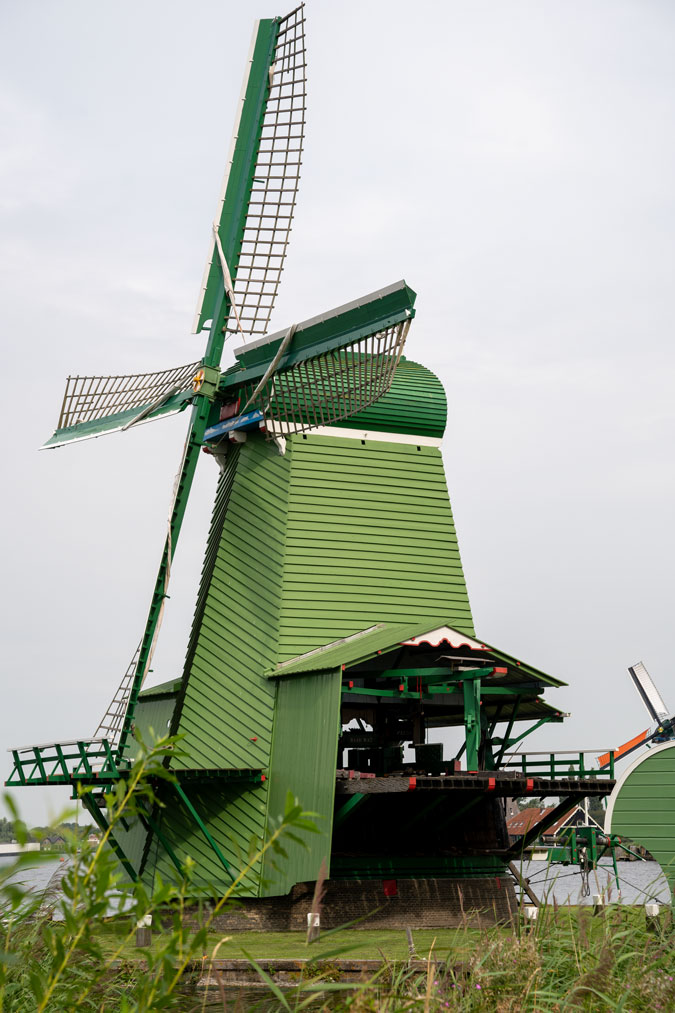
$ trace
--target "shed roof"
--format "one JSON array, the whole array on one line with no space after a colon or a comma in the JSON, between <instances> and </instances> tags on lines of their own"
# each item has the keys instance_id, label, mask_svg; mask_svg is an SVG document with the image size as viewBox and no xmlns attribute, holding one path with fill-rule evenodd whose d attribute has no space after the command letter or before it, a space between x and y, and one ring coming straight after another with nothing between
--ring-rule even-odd
<instances>
[{"instance_id":1,"label":"shed roof","mask_svg":"<svg viewBox=\"0 0 675 1013\"><path fill-rule=\"evenodd\" d=\"M146 699L157 696L162 696L176 693L180 690L182 683L182 679L174 679L143 689L139 695L139 698Z\"/></svg>"},{"instance_id":2,"label":"shed roof","mask_svg":"<svg viewBox=\"0 0 675 1013\"><path fill-rule=\"evenodd\" d=\"M478 652L487 652L494 657L551 686L559 687L566 684L496 648L484 641L480 641L449 626L445 617L435 619L426 618L423 622L409 623L378 623L346 638L332 642L289 660L278 664L267 672L269 678L342 668L362 662L400 646L440 646L445 643L454 648L467 647Z\"/></svg>"}]
</instances>

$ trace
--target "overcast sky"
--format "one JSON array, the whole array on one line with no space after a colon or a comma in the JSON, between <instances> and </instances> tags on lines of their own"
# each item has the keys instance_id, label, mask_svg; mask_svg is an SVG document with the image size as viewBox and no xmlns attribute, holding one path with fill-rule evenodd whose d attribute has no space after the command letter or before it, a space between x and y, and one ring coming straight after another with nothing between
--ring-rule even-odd
<instances>
[{"instance_id":1,"label":"overcast sky","mask_svg":"<svg viewBox=\"0 0 675 1013\"><path fill-rule=\"evenodd\" d=\"M438 372L448 391L450 417L443 454L478 635L570 683L546 697L572 717L532 738L530 749L614 747L649 724L625 667L643 659L670 707L675 707L672 631L674 603L674 352L675 6L668 0L470 0L445 2L382 0L310 0L307 6L309 105L305 160L297 216L273 328L284 326L404 277L419 295L406 353ZM91 735L140 639L161 549L167 510L186 420L180 417L57 451L36 452L55 426L66 374L149 371L198 359L205 340L189 335L254 18L286 11L258 2L135 0L5 0L0 6L0 308L5 372L2 621L3 682L0 748ZM172 591L151 681L180 676L216 476L215 466L202 461L173 572ZM64 801L64 792L34 789L15 794L29 821L41 821Z\"/></svg>"}]
</instances>

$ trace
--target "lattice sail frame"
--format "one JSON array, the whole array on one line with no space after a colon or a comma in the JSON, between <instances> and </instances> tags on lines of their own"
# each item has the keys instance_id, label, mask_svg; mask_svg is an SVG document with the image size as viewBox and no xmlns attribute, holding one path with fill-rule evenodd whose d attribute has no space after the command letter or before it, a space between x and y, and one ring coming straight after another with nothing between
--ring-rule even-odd
<instances>
[{"instance_id":1,"label":"lattice sail frame","mask_svg":"<svg viewBox=\"0 0 675 1013\"><path fill-rule=\"evenodd\" d=\"M106 376L68 376L57 428L64 429L82 423L99 420L136 408L141 408L155 401L159 402L175 393L181 392L189 389L200 365L200 361L152 373Z\"/></svg>"},{"instance_id":2,"label":"lattice sail frame","mask_svg":"<svg viewBox=\"0 0 675 1013\"><path fill-rule=\"evenodd\" d=\"M403 349L411 321L406 320L360 339L350 345L311 357L273 375L249 407L263 410L267 438L302 432L320 426L327 426L356 414L374 403L390 389ZM246 402L252 393L252 387L243 392L242 402Z\"/></svg>"},{"instance_id":3,"label":"lattice sail frame","mask_svg":"<svg viewBox=\"0 0 675 1013\"><path fill-rule=\"evenodd\" d=\"M281 20L270 76L270 89L262 126L262 135L254 172L254 178L242 246L233 287L242 327L246 334L261 336L267 334L287 250L299 184L304 138L306 103L306 59L303 9L299 8ZM239 328L231 314L226 329L231 333Z\"/></svg>"},{"instance_id":4,"label":"lattice sail frame","mask_svg":"<svg viewBox=\"0 0 675 1013\"><path fill-rule=\"evenodd\" d=\"M306 104L306 57L304 12L302 5L279 20L279 27L270 74L270 85L263 118L261 138L254 169L252 186L240 254L236 262L229 265L233 281L233 290L239 319L245 337L258 338L267 334L286 256L299 185L304 139ZM210 270L217 253L213 243L207 263L199 306L193 329L197 332L206 322L200 323L204 295ZM240 332L235 313L230 312L226 326L227 333ZM227 174L221 197L221 209L227 184Z\"/></svg>"}]
</instances>

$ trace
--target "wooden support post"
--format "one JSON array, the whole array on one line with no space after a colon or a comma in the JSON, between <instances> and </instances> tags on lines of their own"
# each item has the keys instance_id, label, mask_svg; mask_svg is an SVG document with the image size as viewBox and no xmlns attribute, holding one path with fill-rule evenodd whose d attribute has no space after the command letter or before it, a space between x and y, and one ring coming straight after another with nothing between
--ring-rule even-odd
<instances>
[{"instance_id":1,"label":"wooden support post","mask_svg":"<svg viewBox=\"0 0 675 1013\"><path fill-rule=\"evenodd\" d=\"M480 678L464 680L462 684L464 708L465 735L467 758L467 771L478 771L478 753L481 740L480 697Z\"/></svg>"},{"instance_id":2,"label":"wooden support post","mask_svg":"<svg viewBox=\"0 0 675 1013\"><path fill-rule=\"evenodd\" d=\"M522 876L514 862L509 862L508 867L521 889L528 897L536 908L540 907L540 901L532 889L529 884L529 880Z\"/></svg>"},{"instance_id":3,"label":"wooden support post","mask_svg":"<svg viewBox=\"0 0 675 1013\"><path fill-rule=\"evenodd\" d=\"M136 947L150 947L152 939L152 915L149 914L142 917L136 924Z\"/></svg>"}]
</instances>

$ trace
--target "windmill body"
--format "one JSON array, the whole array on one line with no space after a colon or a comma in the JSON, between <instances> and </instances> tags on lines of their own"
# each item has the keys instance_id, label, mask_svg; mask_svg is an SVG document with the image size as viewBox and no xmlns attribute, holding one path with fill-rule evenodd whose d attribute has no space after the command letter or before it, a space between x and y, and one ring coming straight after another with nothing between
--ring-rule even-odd
<instances>
[{"instance_id":1,"label":"windmill body","mask_svg":"<svg viewBox=\"0 0 675 1013\"><path fill-rule=\"evenodd\" d=\"M541 697L561 682L480 640L474 629L440 449L446 423L446 394L431 371L402 355L415 310L415 293L403 280L276 333L267 333L295 210L305 123L304 15L301 7L286 17L261 21L256 26L195 324L208 337L201 361L140 377L70 377L58 426L48 448L117 431L187 409L190 422L150 610L138 649L94 737L15 749L9 784L62 784L95 786L83 799L93 819L105 827L101 790L127 772L141 736L180 734L183 754L170 760L177 782L161 786L163 805L142 810L137 822L115 830L111 839L128 877L148 881L182 875L187 855L195 862L194 891L216 897L237 877L250 841L270 835L289 791L318 816L320 831L304 848L292 843L282 869L266 863L246 875L244 897L280 897L316 878L325 859L333 882L430 881L483 884L482 902L504 905L499 879L510 859L502 799L508 795L562 795L566 803L611 790L611 782L570 778L566 759L564 784L557 780L554 762L547 778L531 773L508 753L534 729L565 717ZM220 473L187 652L169 683L143 690L161 623L174 556L194 472L203 451ZM463 745L452 758L432 739L439 728L463 728ZM237 341L234 365L220 372L225 339Z\"/></svg>"}]
</instances>

